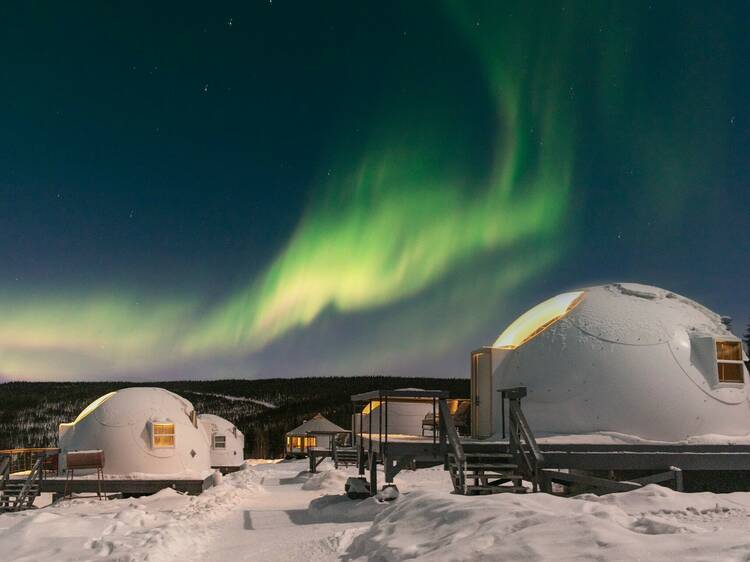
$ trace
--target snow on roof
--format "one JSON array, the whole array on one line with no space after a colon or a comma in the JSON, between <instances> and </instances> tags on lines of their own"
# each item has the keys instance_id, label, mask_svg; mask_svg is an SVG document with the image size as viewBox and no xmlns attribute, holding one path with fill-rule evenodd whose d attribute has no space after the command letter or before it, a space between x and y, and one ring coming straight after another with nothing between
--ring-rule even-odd
<instances>
[{"instance_id":1,"label":"snow on roof","mask_svg":"<svg viewBox=\"0 0 750 562\"><path fill-rule=\"evenodd\" d=\"M677 330L720 337L733 337L721 320L720 316L695 301L661 288L635 283L613 283L558 295L539 304L521 315L502 332L493 345L494 348L516 349L565 317L585 334L611 342L632 345L653 345L670 341Z\"/></svg>"},{"instance_id":2,"label":"snow on roof","mask_svg":"<svg viewBox=\"0 0 750 562\"><path fill-rule=\"evenodd\" d=\"M288 432L286 435L291 436L303 436L309 433L343 433L348 431L328 420L319 413L311 419L304 422L304 423Z\"/></svg>"}]
</instances>

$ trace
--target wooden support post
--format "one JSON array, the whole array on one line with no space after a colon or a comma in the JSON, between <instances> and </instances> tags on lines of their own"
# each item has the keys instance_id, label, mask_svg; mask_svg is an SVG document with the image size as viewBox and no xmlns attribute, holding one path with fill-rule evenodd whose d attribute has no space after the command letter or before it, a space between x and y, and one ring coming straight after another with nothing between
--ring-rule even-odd
<instances>
[{"instance_id":1,"label":"wooden support post","mask_svg":"<svg viewBox=\"0 0 750 562\"><path fill-rule=\"evenodd\" d=\"M377 493L377 453L373 452L370 455L369 464L370 462L370 495L374 497Z\"/></svg>"},{"instance_id":2,"label":"wooden support post","mask_svg":"<svg viewBox=\"0 0 750 562\"><path fill-rule=\"evenodd\" d=\"M359 476L364 476L365 472L364 461L363 431L362 421L362 411L364 408L363 406L359 413L359 433L358 456L358 470Z\"/></svg>"},{"instance_id":3,"label":"wooden support post","mask_svg":"<svg viewBox=\"0 0 750 562\"><path fill-rule=\"evenodd\" d=\"M683 473L681 469L673 466L669 468L674 474L674 480L675 490L679 492L684 492L684 486Z\"/></svg>"},{"instance_id":4,"label":"wooden support post","mask_svg":"<svg viewBox=\"0 0 750 562\"><path fill-rule=\"evenodd\" d=\"M309 467L309 472L314 474L316 471L315 455L314 451L308 449Z\"/></svg>"}]
</instances>

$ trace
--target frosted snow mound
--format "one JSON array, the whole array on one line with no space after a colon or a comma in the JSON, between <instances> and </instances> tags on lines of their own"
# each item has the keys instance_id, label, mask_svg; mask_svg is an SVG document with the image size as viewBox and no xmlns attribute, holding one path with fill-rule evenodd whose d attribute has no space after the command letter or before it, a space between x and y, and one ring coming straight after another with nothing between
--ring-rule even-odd
<instances>
[{"instance_id":1,"label":"frosted snow mound","mask_svg":"<svg viewBox=\"0 0 750 562\"><path fill-rule=\"evenodd\" d=\"M343 472L334 470L329 470L327 471L318 473L309 478L302 486L302 490L322 490L331 491L339 493L344 490L344 486L349 475Z\"/></svg>"},{"instance_id":2,"label":"frosted snow mound","mask_svg":"<svg viewBox=\"0 0 750 562\"><path fill-rule=\"evenodd\" d=\"M95 560L170 562L178 559L193 558L207 543L213 531L211 525L223 518L241 502L265 492L258 482L258 475L252 471L246 470L229 475L217 486L209 489L199 496L185 496L169 488L147 497L102 501L95 499L83 499L67 500L41 510L0 515L0 553L12 553L12 561L34 561L49 560L73 562Z\"/></svg>"},{"instance_id":3,"label":"frosted snow mound","mask_svg":"<svg viewBox=\"0 0 750 562\"><path fill-rule=\"evenodd\" d=\"M750 512L750 493L718 494L683 494L653 485L632 492L598 497L560 498L543 494L466 497L431 491L416 491L402 498L376 518L370 529L353 539L345 554L345 560L561 560L595 559L600 560L745 560L750 554L750 543L746 537Z\"/></svg>"}]
</instances>

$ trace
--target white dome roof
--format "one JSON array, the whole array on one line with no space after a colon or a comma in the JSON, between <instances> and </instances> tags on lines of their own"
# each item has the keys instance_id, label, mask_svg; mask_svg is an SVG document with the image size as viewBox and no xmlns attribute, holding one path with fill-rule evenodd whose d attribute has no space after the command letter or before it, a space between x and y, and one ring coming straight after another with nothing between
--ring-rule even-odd
<instances>
[{"instance_id":1,"label":"white dome roof","mask_svg":"<svg viewBox=\"0 0 750 562\"><path fill-rule=\"evenodd\" d=\"M105 474L127 474L135 472L167 474L175 474L187 471L204 471L210 469L209 446L204 432L199 428L193 406L189 401L178 395L161 388L133 387L106 394L93 402L82 411L74 422L60 425L59 445L62 451L101 449L105 452ZM153 424L165 424L166 432L173 431L173 444L169 446L155 447Z\"/></svg>"},{"instance_id":2,"label":"white dome roof","mask_svg":"<svg viewBox=\"0 0 750 562\"><path fill-rule=\"evenodd\" d=\"M701 434L744 435L750 433L750 411L745 384L721 382L717 374L716 341L739 341L723 325L719 316L694 301L665 290L645 285L622 283L589 288L550 299L521 316L498 339L493 349L493 387L527 386L528 395L521 404L534 432L583 433L610 431L635 435L645 439L674 441ZM499 427L499 412L493 412L495 427ZM747 370L742 366L743 378L747 382Z\"/></svg>"}]
</instances>

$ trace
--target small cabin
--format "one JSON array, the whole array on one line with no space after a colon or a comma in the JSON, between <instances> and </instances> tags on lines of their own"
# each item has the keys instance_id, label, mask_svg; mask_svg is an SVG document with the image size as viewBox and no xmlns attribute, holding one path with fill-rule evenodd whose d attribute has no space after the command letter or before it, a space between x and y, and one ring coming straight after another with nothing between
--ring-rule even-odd
<instances>
[{"instance_id":1,"label":"small cabin","mask_svg":"<svg viewBox=\"0 0 750 562\"><path fill-rule=\"evenodd\" d=\"M237 470L244 462L244 434L228 420L213 414L199 414L198 420L205 433L210 446L211 467L226 472Z\"/></svg>"},{"instance_id":2,"label":"small cabin","mask_svg":"<svg viewBox=\"0 0 750 562\"><path fill-rule=\"evenodd\" d=\"M304 422L299 426L286 433L285 438L285 453L287 457L301 457L307 455L309 449L317 449L330 450L333 446L334 440L345 436L349 434L349 430L344 429L337 425L318 413L312 418Z\"/></svg>"}]
</instances>

